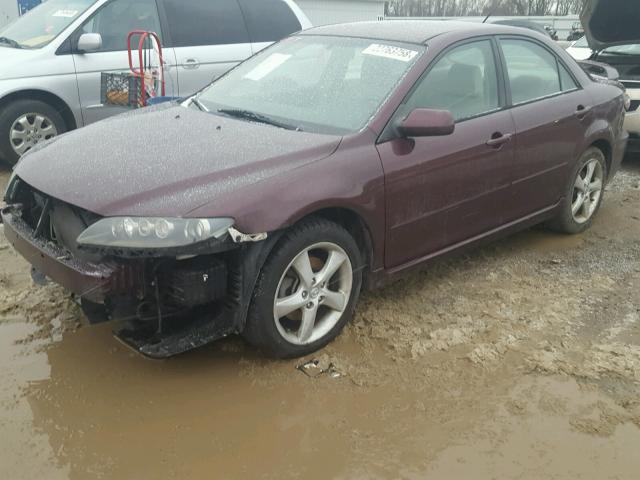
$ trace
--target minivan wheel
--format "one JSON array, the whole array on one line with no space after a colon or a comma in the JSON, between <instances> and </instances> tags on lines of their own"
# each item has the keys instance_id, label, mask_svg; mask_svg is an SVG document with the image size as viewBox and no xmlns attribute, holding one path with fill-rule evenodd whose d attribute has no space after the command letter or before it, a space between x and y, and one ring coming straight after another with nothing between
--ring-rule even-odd
<instances>
[{"instance_id":1,"label":"minivan wheel","mask_svg":"<svg viewBox=\"0 0 640 480\"><path fill-rule=\"evenodd\" d=\"M313 352L323 347L337 336L351 317L360 292L362 281L361 259L357 245L352 236L341 226L325 219L310 219L294 227L284 235L267 260L259 275L254 292L243 336L251 343L275 357L284 358L299 357Z\"/></svg>"},{"instance_id":2,"label":"minivan wheel","mask_svg":"<svg viewBox=\"0 0 640 480\"><path fill-rule=\"evenodd\" d=\"M604 155L601 150L594 146L584 152L573 171L571 176L572 180L566 192L561 206L561 210L557 217L549 223L550 227L559 232L572 234L582 232L590 227L601 204L607 177L607 169Z\"/></svg>"},{"instance_id":3,"label":"minivan wheel","mask_svg":"<svg viewBox=\"0 0 640 480\"><path fill-rule=\"evenodd\" d=\"M61 115L52 107L48 104L37 100L16 100L0 110L0 158L12 165L16 163L20 157L36 145L52 138L66 131L66 125Z\"/></svg>"}]
</instances>

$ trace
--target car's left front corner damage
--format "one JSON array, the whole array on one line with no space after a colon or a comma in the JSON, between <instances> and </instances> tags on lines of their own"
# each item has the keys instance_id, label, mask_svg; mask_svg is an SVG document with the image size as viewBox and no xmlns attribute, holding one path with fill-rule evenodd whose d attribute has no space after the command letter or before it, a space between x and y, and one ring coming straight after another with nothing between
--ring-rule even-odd
<instances>
[{"instance_id":1,"label":"car's left front corner damage","mask_svg":"<svg viewBox=\"0 0 640 480\"><path fill-rule=\"evenodd\" d=\"M203 345L242 330L259 268L273 239L264 232L246 233L224 224L219 225L222 230L202 241L163 247L161 237L152 239L148 219L120 218L120 226L114 221L65 203L36 190L15 176L8 188L1 214L6 237L16 250L41 274L60 284L73 294L91 323L114 321L116 337L143 355L154 358L165 358ZM113 242L100 245L100 223L112 226L114 238L120 233L134 246ZM212 235L206 223L196 224L177 218L172 230L187 233L186 228L196 227ZM160 236L168 237L166 224L159 224L155 227L163 229ZM83 235L90 240L83 244ZM140 238L135 239L134 228Z\"/></svg>"}]
</instances>

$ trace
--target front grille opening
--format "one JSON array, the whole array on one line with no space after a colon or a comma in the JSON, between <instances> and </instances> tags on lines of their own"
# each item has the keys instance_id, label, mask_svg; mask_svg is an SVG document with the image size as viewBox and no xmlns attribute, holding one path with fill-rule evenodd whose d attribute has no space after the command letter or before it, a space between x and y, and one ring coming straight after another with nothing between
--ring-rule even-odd
<instances>
[{"instance_id":1,"label":"front grille opening","mask_svg":"<svg viewBox=\"0 0 640 480\"><path fill-rule=\"evenodd\" d=\"M33 188L19 179L17 185L12 190L12 196L7 201L21 206L21 218L33 231L34 238L51 242L73 254L78 254L76 240L79 234L90 225L96 222L101 217L97 215L66 203L49 196Z\"/></svg>"}]
</instances>

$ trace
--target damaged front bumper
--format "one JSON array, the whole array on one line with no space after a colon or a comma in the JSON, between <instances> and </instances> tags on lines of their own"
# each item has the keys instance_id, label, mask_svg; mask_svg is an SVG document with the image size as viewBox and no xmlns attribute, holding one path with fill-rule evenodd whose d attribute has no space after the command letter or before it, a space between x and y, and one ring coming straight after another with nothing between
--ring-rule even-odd
<instances>
[{"instance_id":1,"label":"damaged front bumper","mask_svg":"<svg viewBox=\"0 0 640 480\"><path fill-rule=\"evenodd\" d=\"M20 205L8 205L0 211L6 237L13 247L37 270L75 295L79 300L91 323L114 320L119 325L114 335L129 347L146 356L154 358L165 358L193 349L234 333L242 332L252 292L262 260L266 236L246 235L234 230L224 241L224 246L219 245L207 252L199 250L193 255L155 257L136 256L134 251L125 257L91 252L87 259L82 255L76 255L57 243L37 234L37 229L22 218Z\"/></svg>"},{"instance_id":2,"label":"damaged front bumper","mask_svg":"<svg viewBox=\"0 0 640 480\"><path fill-rule=\"evenodd\" d=\"M96 265L73 258L69 253L55 244L35 237L33 229L15 213L13 208L9 206L2 209L1 214L5 235L7 239L16 250L37 270L48 277L53 279L75 295L96 303L104 303L107 293L121 289L126 290L128 286L126 282L127 278L121 268L114 264L105 263Z\"/></svg>"}]
</instances>

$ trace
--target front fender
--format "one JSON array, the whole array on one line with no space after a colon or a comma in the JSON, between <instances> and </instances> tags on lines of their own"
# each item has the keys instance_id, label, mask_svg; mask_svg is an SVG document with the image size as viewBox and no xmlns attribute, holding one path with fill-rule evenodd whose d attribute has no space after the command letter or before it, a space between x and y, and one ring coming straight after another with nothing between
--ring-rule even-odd
<instances>
[{"instance_id":1,"label":"front fender","mask_svg":"<svg viewBox=\"0 0 640 480\"><path fill-rule=\"evenodd\" d=\"M283 230L309 215L328 208L349 210L359 216L369 230L375 252L382 252L384 240L384 177L379 157L374 145L375 138L369 131L345 140L334 154L321 160L307 164L281 175L267 178L256 184L234 191L225 198L217 200L190 212L188 216L199 217L229 216L235 219L235 228L244 233L253 234Z\"/></svg>"}]
</instances>

